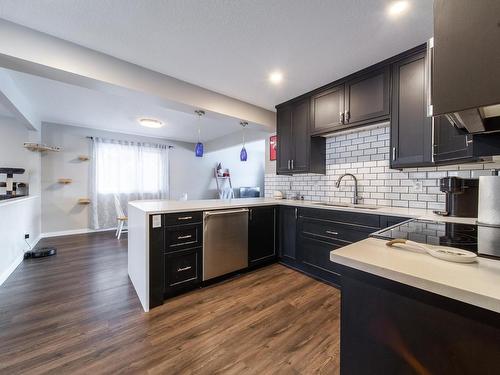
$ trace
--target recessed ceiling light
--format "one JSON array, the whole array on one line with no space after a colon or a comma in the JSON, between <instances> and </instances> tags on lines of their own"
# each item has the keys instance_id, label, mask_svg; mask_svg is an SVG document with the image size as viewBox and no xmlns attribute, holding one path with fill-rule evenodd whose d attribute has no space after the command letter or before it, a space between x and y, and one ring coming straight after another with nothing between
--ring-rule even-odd
<instances>
[{"instance_id":1,"label":"recessed ceiling light","mask_svg":"<svg viewBox=\"0 0 500 375\"><path fill-rule=\"evenodd\" d=\"M142 126L152 128L160 128L164 126L164 123L161 121L156 119L148 118L140 118L138 121Z\"/></svg>"},{"instance_id":2,"label":"recessed ceiling light","mask_svg":"<svg viewBox=\"0 0 500 375\"><path fill-rule=\"evenodd\" d=\"M278 84L282 82L283 78L283 74L279 71L274 71L269 75L269 79L271 83L276 84Z\"/></svg>"},{"instance_id":3,"label":"recessed ceiling light","mask_svg":"<svg viewBox=\"0 0 500 375\"><path fill-rule=\"evenodd\" d=\"M388 14L393 17L399 16L400 15L404 13L409 7L409 2L405 0L401 0L397 1L394 1L390 3L387 9Z\"/></svg>"}]
</instances>

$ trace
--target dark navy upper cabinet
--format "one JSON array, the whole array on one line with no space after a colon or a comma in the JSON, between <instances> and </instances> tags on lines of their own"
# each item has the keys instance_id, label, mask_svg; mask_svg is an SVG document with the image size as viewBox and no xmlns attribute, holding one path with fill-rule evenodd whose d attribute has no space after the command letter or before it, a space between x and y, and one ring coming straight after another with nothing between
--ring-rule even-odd
<instances>
[{"instance_id":1,"label":"dark navy upper cabinet","mask_svg":"<svg viewBox=\"0 0 500 375\"><path fill-rule=\"evenodd\" d=\"M325 138L319 137L311 137L310 132L310 98L308 97L277 107L277 174L288 174L313 173L324 174L326 170L326 142Z\"/></svg>"},{"instance_id":2,"label":"dark navy upper cabinet","mask_svg":"<svg viewBox=\"0 0 500 375\"><path fill-rule=\"evenodd\" d=\"M392 71L392 103L391 126L391 141L390 164L392 168L417 167L432 165L432 118L427 116L426 85L426 52L424 48L421 52L393 64Z\"/></svg>"},{"instance_id":3,"label":"dark navy upper cabinet","mask_svg":"<svg viewBox=\"0 0 500 375\"><path fill-rule=\"evenodd\" d=\"M318 93L312 96L311 101L311 134L320 134L344 127L345 111L345 93L344 84L341 84L334 87Z\"/></svg>"},{"instance_id":4,"label":"dark navy upper cabinet","mask_svg":"<svg viewBox=\"0 0 500 375\"><path fill-rule=\"evenodd\" d=\"M390 111L390 70L388 65L384 67L365 73L351 79L346 82L346 89L344 123L348 126L354 126L388 120Z\"/></svg>"}]
</instances>

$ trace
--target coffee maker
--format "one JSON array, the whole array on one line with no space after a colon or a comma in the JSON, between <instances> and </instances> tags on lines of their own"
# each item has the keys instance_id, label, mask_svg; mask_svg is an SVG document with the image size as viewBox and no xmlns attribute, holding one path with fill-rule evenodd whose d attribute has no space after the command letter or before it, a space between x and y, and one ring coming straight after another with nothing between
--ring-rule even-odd
<instances>
[{"instance_id":1,"label":"coffee maker","mask_svg":"<svg viewBox=\"0 0 500 375\"><path fill-rule=\"evenodd\" d=\"M437 214L444 216L467 217L478 217L478 197L479 179L468 179L456 177L446 177L441 179L440 180L440 191L446 193L446 198L445 211L433 211Z\"/></svg>"}]
</instances>

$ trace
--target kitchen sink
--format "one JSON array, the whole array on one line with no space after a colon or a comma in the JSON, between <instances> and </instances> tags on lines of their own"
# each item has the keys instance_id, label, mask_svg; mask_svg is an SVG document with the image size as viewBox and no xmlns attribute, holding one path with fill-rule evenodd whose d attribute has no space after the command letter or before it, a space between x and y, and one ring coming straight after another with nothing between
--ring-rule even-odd
<instances>
[{"instance_id":1,"label":"kitchen sink","mask_svg":"<svg viewBox=\"0 0 500 375\"><path fill-rule=\"evenodd\" d=\"M318 202L312 204L333 207L355 208L364 209L375 210L381 208L378 206L362 204L358 204L338 203Z\"/></svg>"}]
</instances>

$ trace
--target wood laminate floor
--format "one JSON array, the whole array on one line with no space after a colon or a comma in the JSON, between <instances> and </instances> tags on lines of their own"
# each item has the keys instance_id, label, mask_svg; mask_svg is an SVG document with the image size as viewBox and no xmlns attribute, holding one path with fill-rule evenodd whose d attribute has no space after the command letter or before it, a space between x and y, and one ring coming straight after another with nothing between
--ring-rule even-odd
<instances>
[{"instance_id":1,"label":"wood laminate floor","mask_svg":"<svg viewBox=\"0 0 500 375\"><path fill-rule=\"evenodd\" d=\"M57 245L58 253L55 257L24 261L0 288L0 374L89 374L140 373L163 374L337 374L339 365L339 333L340 291L280 265L272 265L219 284L174 298L148 313L143 312L127 275L127 239L116 240L110 232L45 239L40 245Z\"/></svg>"}]
</instances>

